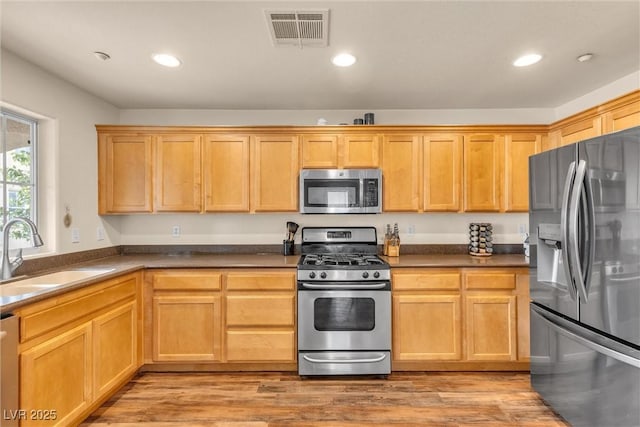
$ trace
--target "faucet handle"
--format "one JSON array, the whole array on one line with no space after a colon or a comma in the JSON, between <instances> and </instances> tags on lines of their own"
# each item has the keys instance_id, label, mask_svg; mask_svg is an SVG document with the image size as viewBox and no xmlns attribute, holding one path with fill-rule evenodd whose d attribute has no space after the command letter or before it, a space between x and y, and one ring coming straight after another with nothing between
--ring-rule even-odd
<instances>
[{"instance_id":1,"label":"faucet handle","mask_svg":"<svg viewBox=\"0 0 640 427\"><path fill-rule=\"evenodd\" d=\"M15 270L23 264L22 252L22 248L21 247L18 251L17 255L15 260L10 263L11 272L13 273Z\"/></svg>"}]
</instances>

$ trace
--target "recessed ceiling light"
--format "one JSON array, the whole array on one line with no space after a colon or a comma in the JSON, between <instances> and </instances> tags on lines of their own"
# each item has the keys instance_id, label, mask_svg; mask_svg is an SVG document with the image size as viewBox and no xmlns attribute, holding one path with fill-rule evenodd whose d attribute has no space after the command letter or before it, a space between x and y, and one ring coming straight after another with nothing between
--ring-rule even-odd
<instances>
[{"instance_id":1,"label":"recessed ceiling light","mask_svg":"<svg viewBox=\"0 0 640 427\"><path fill-rule=\"evenodd\" d=\"M356 58L352 55L347 53L343 53L337 55L332 58L332 63L337 66L342 67L348 67L352 65L356 62Z\"/></svg>"},{"instance_id":2,"label":"recessed ceiling light","mask_svg":"<svg viewBox=\"0 0 640 427\"><path fill-rule=\"evenodd\" d=\"M172 55L166 54L157 53L152 55L152 59L157 63L164 66L169 67L177 67L181 65L181 61L176 57Z\"/></svg>"},{"instance_id":3,"label":"recessed ceiling light","mask_svg":"<svg viewBox=\"0 0 640 427\"><path fill-rule=\"evenodd\" d=\"M588 53L580 55L575 59L580 62L585 62L591 60L594 54Z\"/></svg>"},{"instance_id":4,"label":"recessed ceiling light","mask_svg":"<svg viewBox=\"0 0 640 427\"><path fill-rule=\"evenodd\" d=\"M532 53L534 54L530 54L524 55L520 57L513 62L513 65L517 67L522 67L532 65L540 61L542 57L540 54L538 54Z\"/></svg>"}]
</instances>

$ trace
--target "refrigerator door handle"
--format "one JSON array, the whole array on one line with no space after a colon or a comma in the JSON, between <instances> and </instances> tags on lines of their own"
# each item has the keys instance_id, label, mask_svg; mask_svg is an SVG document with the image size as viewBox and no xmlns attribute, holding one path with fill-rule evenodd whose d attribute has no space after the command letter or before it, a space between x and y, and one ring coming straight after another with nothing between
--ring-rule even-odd
<instances>
[{"instance_id":1,"label":"refrigerator door handle","mask_svg":"<svg viewBox=\"0 0 640 427\"><path fill-rule=\"evenodd\" d=\"M575 175L576 169L575 161L569 164L569 168L566 176L562 198L561 215L561 232L562 240L561 251L563 268L570 296L574 301L577 300L577 293L572 278L571 266L569 256L569 207Z\"/></svg>"},{"instance_id":2,"label":"refrigerator door handle","mask_svg":"<svg viewBox=\"0 0 640 427\"><path fill-rule=\"evenodd\" d=\"M586 303L588 299L585 282L585 273L581 265L580 248L580 231L579 226L581 223L579 219L581 197L584 190L585 192L584 181L586 174L586 161L580 159L575 175L569 206L568 224L569 244L566 252L570 252L569 259L574 281L581 303ZM587 220L589 218L583 218L583 224ZM589 268L587 262L585 267Z\"/></svg>"},{"instance_id":3,"label":"refrigerator door handle","mask_svg":"<svg viewBox=\"0 0 640 427\"><path fill-rule=\"evenodd\" d=\"M596 342L583 335L578 328L573 323L558 316L553 316L535 304L531 304L532 310L554 329L560 333L573 340L601 354L605 355L621 362L635 367L640 369L640 359L636 357L618 351Z\"/></svg>"}]
</instances>

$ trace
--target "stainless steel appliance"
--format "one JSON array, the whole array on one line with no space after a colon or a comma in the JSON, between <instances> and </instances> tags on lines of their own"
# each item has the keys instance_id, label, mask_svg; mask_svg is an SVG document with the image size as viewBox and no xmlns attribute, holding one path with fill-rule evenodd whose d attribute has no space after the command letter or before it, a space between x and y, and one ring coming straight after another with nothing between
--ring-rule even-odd
<instances>
[{"instance_id":1,"label":"stainless steel appliance","mask_svg":"<svg viewBox=\"0 0 640 427\"><path fill-rule=\"evenodd\" d=\"M349 213L380 213L382 204L382 174L380 169L303 169L300 174L300 212L309 214L320 213L326 214Z\"/></svg>"},{"instance_id":2,"label":"stainless steel appliance","mask_svg":"<svg viewBox=\"0 0 640 427\"><path fill-rule=\"evenodd\" d=\"M331 228L307 227L302 229L301 257L297 269L298 305L298 371L300 375L343 375L366 374L388 375L391 370L391 290L389 265L377 256L377 236L375 227L335 227Z\"/></svg>"},{"instance_id":3,"label":"stainless steel appliance","mask_svg":"<svg viewBox=\"0 0 640 427\"><path fill-rule=\"evenodd\" d=\"M628 130L592 139L546 152L530 157L530 231L532 235L530 252L531 314L531 382L535 390L561 415L574 426L640 426L640 126Z\"/></svg>"},{"instance_id":4,"label":"stainless steel appliance","mask_svg":"<svg viewBox=\"0 0 640 427\"><path fill-rule=\"evenodd\" d=\"M8 314L3 314L0 320L0 407L1 405L0 424L4 427L16 427L19 425L20 413L18 406L18 386L19 382L18 369L18 317Z\"/></svg>"}]
</instances>

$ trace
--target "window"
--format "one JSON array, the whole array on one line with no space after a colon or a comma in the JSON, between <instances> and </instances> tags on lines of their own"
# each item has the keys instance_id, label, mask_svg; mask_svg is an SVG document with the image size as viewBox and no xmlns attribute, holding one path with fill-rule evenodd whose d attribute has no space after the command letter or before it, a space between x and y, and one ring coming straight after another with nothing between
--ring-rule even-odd
<instances>
[{"instance_id":1,"label":"window","mask_svg":"<svg viewBox=\"0 0 640 427\"><path fill-rule=\"evenodd\" d=\"M36 147L37 122L33 119L6 111L0 111L0 210L0 219L3 225L12 218L21 217L28 217L37 224ZM23 229L23 224L16 224L11 230L12 247L31 246L30 238L31 234L26 226Z\"/></svg>"}]
</instances>

